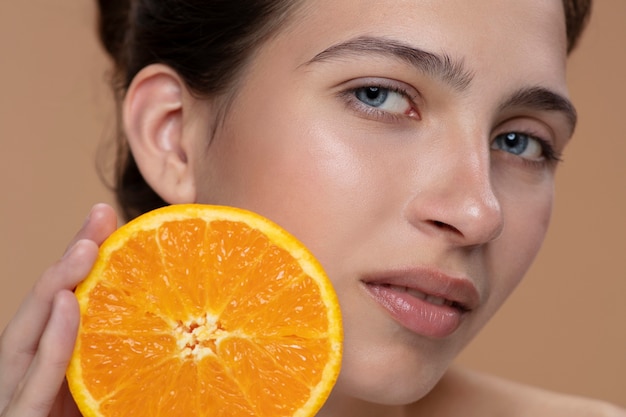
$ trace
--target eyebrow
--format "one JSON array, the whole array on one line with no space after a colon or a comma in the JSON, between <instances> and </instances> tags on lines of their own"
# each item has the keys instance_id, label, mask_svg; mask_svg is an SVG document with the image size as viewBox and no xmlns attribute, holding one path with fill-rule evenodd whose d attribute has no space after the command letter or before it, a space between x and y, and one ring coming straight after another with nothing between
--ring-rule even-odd
<instances>
[{"instance_id":1,"label":"eyebrow","mask_svg":"<svg viewBox=\"0 0 626 417\"><path fill-rule=\"evenodd\" d=\"M356 38L340 43L331 46L318 54L305 64L307 65L317 62L321 62L353 55L361 55L374 54L380 56L385 56L405 62L422 72L440 79L457 90L462 91L469 87L473 77L472 73L466 69L462 60L456 60L445 54L441 55L420 49L399 41L380 37L365 37Z\"/></svg>"},{"instance_id":2,"label":"eyebrow","mask_svg":"<svg viewBox=\"0 0 626 417\"><path fill-rule=\"evenodd\" d=\"M562 113L568 121L570 136L574 132L577 121L577 112L571 101L565 97L546 88L542 87L531 87L518 90L500 105L500 110L504 110L508 108L525 108L543 111L554 111Z\"/></svg>"},{"instance_id":3,"label":"eyebrow","mask_svg":"<svg viewBox=\"0 0 626 417\"><path fill-rule=\"evenodd\" d=\"M469 87L473 79L474 75L465 65L462 59L453 59L449 54L438 54L418 48L397 40L381 37L362 36L333 45L314 56L304 65L352 56L359 56L371 54L388 57L405 62L419 71L437 78L459 91L464 91ZM568 121L570 135L574 132L577 121L577 113L571 101L562 95L543 87L529 87L520 89L514 93L500 105L500 110L516 107L532 109L542 111L554 111L563 113Z\"/></svg>"}]
</instances>

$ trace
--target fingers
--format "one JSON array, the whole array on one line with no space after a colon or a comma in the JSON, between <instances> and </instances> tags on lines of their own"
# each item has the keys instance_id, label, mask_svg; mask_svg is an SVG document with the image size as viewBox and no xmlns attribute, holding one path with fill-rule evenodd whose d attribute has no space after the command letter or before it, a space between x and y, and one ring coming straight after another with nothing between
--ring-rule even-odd
<instances>
[{"instance_id":1,"label":"fingers","mask_svg":"<svg viewBox=\"0 0 626 417\"><path fill-rule=\"evenodd\" d=\"M39 344L39 340L45 327L49 317L54 296L63 289L71 290L88 274L97 257L98 247L92 240L83 239L76 242L68 251L61 260L47 270L29 293L13 318L6 328L1 340L2 355L0 359L0 367L4 370L5 360L20 361L22 356L33 356Z\"/></svg>"},{"instance_id":2,"label":"fingers","mask_svg":"<svg viewBox=\"0 0 626 417\"><path fill-rule=\"evenodd\" d=\"M88 239L93 241L99 246L117 227L117 218L115 212L112 207L106 204L98 204L93 206L85 222L68 246L68 250L78 241L82 239Z\"/></svg>"},{"instance_id":3,"label":"fingers","mask_svg":"<svg viewBox=\"0 0 626 417\"><path fill-rule=\"evenodd\" d=\"M116 227L116 218L115 213L111 207L100 203L92 209L84 225L76 235L62 259L46 271L27 296L14 317L7 327L2 337L2 342L19 340L19 351L33 354L49 315L52 300L56 293L63 289L73 289L89 272L97 256L98 246ZM0 361L5 359L6 351L3 351Z\"/></svg>"},{"instance_id":4,"label":"fingers","mask_svg":"<svg viewBox=\"0 0 626 417\"><path fill-rule=\"evenodd\" d=\"M79 321L79 309L77 301L72 292L67 290L62 290L55 295L52 307L50 317L41 337L40 346L26 374L21 382L19 391L15 393L9 407L5 411L4 416L35 417L47 417L54 404L64 380L66 369L72 354Z\"/></svg>"},{"instance_id":5,"label":"fingers","mask_svg":"<svg viewBox=\"0 0 626 417\"><path fill-rule=\"evenodd\" d=\"M52 319L53 301L58 294L72 290L89 272L97 257L99 244L116 229L116 217L112 208L103 204L94 206L85 223L62 258L45 272L28 295L0 337L0 411L4 408L25 376L38 349L45 350L52 336L42 339L44 329L48 329ZM62 308L68 301L63 298L67 296L61 295L61 300L54 301ZM54 329L61 329L56 316Z\"/></svg>"}]
</instances>

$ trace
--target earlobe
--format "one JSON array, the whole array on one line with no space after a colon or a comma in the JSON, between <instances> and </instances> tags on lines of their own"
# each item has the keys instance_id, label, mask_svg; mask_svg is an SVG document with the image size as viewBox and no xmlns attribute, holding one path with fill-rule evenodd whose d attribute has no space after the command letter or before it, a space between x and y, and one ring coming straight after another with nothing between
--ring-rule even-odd
<instances>
[{"instance_id":1,"label":"earlobe","mask_svg":"<svg viewBox=\"0 0 626 417\"><path fill-rule=\"evenodd\" d=\"M154 64L143 69L136 75L127 92L122 109L125 133L133 156L142 175L150 187L169 204L188 203L195 201L195 181L189 157L193 139L186 136L184 124L185 99L188 94L185 84L175 71L163 64Z\"/></svg>"}]
</instances>

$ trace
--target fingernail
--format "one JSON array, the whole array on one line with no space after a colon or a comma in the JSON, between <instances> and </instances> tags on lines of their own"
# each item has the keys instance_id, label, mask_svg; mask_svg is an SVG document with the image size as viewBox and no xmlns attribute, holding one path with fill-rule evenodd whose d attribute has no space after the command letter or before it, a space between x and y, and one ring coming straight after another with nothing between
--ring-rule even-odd
<instances>
[{"instance_id":1,"label":"fingernail","mask_svg":"<svg viewBox=\"0 0 626 417\"><path fill-rule=\"evenodd\" d=\"M96 206L94 206L96 205L92 206L81 227L82 228L83 228L88 224L91 219L91 218Z\"/></svg>"}]
</instances>

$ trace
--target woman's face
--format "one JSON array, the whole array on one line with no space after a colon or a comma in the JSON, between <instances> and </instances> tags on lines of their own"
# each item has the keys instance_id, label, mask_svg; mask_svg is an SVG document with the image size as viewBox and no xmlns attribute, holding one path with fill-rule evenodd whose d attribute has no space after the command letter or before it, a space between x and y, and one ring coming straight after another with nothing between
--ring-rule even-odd
<instances>
[{"instance_id":1,"label":"woman's face","mask_svg":"<svg viewBox=\"0 0 626 417\"><path fill-rule=\"evenodd\" d=\"M349 396L385 404L400 404L418 400L435 384L452 360L494 313L524 275L544 238L552 207L555 161L571 134L575 116L566 98L564 18L561 1L529 0L438 1L398 0L310 0L291 25L265 44L248 68L221 124L207 148L208 133L199 137L194 158L198 202L233 205L251 209L279 223L306 244L322 263L338 291L345 323L345 360L333 398ZM200 114L208 120L214 115Z\"/></svg>"}]
</instances>

